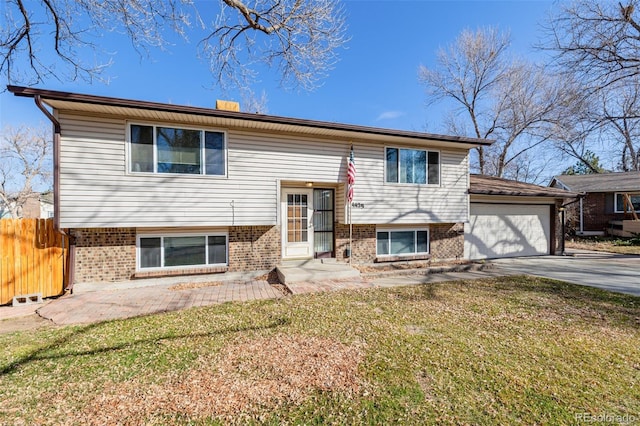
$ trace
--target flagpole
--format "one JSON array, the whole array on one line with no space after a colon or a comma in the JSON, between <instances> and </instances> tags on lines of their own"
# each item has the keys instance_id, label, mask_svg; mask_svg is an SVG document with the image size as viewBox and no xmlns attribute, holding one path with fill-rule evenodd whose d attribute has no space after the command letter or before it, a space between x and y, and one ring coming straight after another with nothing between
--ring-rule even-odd
<instances>
[{"instance_id":1,"label":"flagpole","mask_svg":"<svg viewBox=\"0 0 640 426\"><path fill-rule=\"evenodd\" d=\"M350 254L349 259L349 263L351 266L352 262L353 253L352 244L352 202L349 202L348 209L349 213L349 254Z\"/></svg>"},{"instance_id":2,"label":"flagpole","mask_svg":"<svg viewBox=\"0 0 640 426\"><path fill-rule=\"evenodd\" d=\"M354 154L353 149L353 145L351 145L348 163L347 178L347 195L348 209L349 231L349 263L351 266L353 257L352 236L353 231L352 218L353 190L353 186L355 183L356 172Z\"/></svg>"}]
</instances>

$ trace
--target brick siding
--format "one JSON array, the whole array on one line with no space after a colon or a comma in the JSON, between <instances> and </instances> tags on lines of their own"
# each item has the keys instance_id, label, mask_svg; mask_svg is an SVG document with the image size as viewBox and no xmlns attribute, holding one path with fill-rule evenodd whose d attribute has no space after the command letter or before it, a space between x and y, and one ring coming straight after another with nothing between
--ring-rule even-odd
<instances>
[{"instance_id":1,"label":"brick siding","mask_svg":"<svg viewBox=\"0 0 640 426\"><path fill-rule=\"evenodd\" d=\"M229 228L229 271L247 271L273 269L281 260L281 234L279 226L237 226Z\"/></svg>"},{"instance_id":2,"label":"brick siding","mask_svg":"<svg viewBox=\"0 0 640 426\"><path fill-rule=\"evenodd\" d=\"M75 282L111 282L131 279L135 272L135 260L136 238L135 228L84 228L80 229L72 229L71 234L76 238L75 273Z\"/></svg>"},{"instance_id":3,"label":"brick siding","mask_svg":"<svg viewBox=\"0 0 640 426\"><path fill-rule=\"evenodd\" d=\"M433 260L440 260L461 259L464 255L464 228L462 223L455 223L451 224L434 224L430 225L430 253Z\"/></svg>"},{"instance_id":4,"label":"brick siding","mask_svg":"<svg viewBox=\"0 0 640 426\"><path fill-rule=\"evenodd\" d=\"M446 224L430 225L430 253L432 258L441 260L446 259L461 259L464 255L464 243L463 224L458 223L456 224ZM361 264L366 263L373 263L376 259L376 225L353 225L353 238L352 259L353 263ZM344 224L336 224L335 232L336 234L336 258L339 262L348 260L345 256L345 250L348 246L349 240L349 226Z\"/></svg>"},{"instance_id":5,"label":"brick siding","mask_svg":"<svg viewBox=\"0 0 640 426\"><path fill-rule=\"evenodd\" d=\"M622 213L614 213L614 193L588 193L583 202L583 209L584 231L606 231L609 227L609 222L613 220L623 220L626 216Z\"/></svg>"},{"instance_id":6,"label":"brick siding","mask_svg":"<svg viewBox=\"0 0 640 426\"><path fill-rule=\"evenodd\" d=\"M376 256L376 225L353 225L352 240L352 247L351 254L353 263L374 263ZM345 255L345 251L349 246L349 225L345 224L335 224L336 256L337 261L345 262L349 260Z\"/></svg>"},{"instance_id":7,"label":"brick siding","mask_svg":"<svg viewBox=\"0 0 640 426\"><path fill-rule=\"evenodd\" d=\"M583 200L583 231L607 231L609 228L609 221L626 219L624 213L614 213L614 193L588 193ZM571 233L580 231L580 204L578 202L569 206L567 213L567 226Z\"/></svg>"},{"instance_id":8,"label":"brick siding","mask_svg":"<svg viewBox=\"0 0 640 426\"><path fill-rule=\"evenodd\" d=\"M613 219L616 215L611 212L607 215L606 210L606 193L588 193L583 202L583 211L584 231L603 231L607 228L609 220Z\"/></svg>"},{"instance_id":9,"label":"brick siding","mask_svg":"<svg viewBox=\"0 0 640 426\"><path fill-rule=\"evenodd\" d=\"M136 273L136 228L117 228L73 229L72 234L76 239L76 253L75 272L76 282L110 282L126 280L136 277L215 272L269 270L281 262L281 228L277 226L237 226L228 228L229 242L229 268L210 268L206 267L176 271L154 271L150 273ZM463 255L463 243L462 224L430 225L430 234L431 254L434 259L460 259ZM353 225L352 252L352 262L359 264L376 262L376 225ZM336 246L336 257L338 261L346 262L345 252L349 244L349 226L344 224L336 224L335 230Z\"/></svg>"}]
</instances>

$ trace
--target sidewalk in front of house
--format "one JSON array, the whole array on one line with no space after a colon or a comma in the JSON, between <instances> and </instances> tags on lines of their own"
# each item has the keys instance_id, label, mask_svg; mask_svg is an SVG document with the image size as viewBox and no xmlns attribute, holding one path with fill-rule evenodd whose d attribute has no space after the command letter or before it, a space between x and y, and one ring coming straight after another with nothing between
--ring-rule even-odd
<instances>
[{"instance_id":1,"label":"sidewalk in front of house","mask_svg":"<svg viewBox=\"0 0 640 426\"><path fill-rule=\"evenodd\" d=\"M36 314L57 325L83 324L173 311L234 301L244 301L281 298L285 296L282 286L273 286L266 281L266 272L247 273L249 274L236 273L127 281L110 284L76 284L73 293L47 300L43 303L13 307L0 307L0 320ZM413 285L421 283L483 278L504 275L505 272L492 268L482 271L432 273L427 275L384 277L366 279L356 278L299 283L289 286L289 291L294 294L368 288Z\"/></svg>"},{"instance_id":2,"label":"sidewalk in front of house","mask_svg":"<svg viewBox=\"0 0 640 426\"><path fill-rule=\"evenodd\" d=\"M171 311L232 301L242 301L279 298L285 296L282 292L262 278L267 275L262 271L251 273L229 273L222 275L208 275L124 281L112 284L82 283L74 285L73 294L68 293L58 298L49 299L40 304L30 304L12 307L8 306L0 307L0 320L27 316L35 314L58 325L83 324Z\"/></svg>"}]
</instances>

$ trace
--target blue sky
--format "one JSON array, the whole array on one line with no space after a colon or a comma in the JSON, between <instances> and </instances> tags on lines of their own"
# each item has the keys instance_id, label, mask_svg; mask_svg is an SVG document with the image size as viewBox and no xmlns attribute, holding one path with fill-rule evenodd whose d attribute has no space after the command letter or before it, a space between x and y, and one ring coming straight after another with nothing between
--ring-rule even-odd
<instances>
[{"instance_id":1,"label":"blue sky","mask_svg":"<svg viewBox=\"0 0 640 426\"><path fill-rule=\"evenodd\" d=\"M340 53L341 59L320 88L311 93L286 91L278 87L277 76L267 72L260 75L261 82L254 87L256 93L266 93L268 114L390 128L440 133L444 131L440 123L442 111L436 107L426 108L424 92L417 79L418 65L432 65L437 49L452 42L463 29L491 25L512 33L512 54L523 56L541 55L530 48L537 40L545 15L555 7L551 1L458 1L398 0L388 1L348 0L344 2L351 40ZM169 52L151 51L152 59L141 59L123 36L107 34L102 42L106 50L117 51L113 65L105 74L111 78L109 84L80 82L62 83L53 79L37 86L41 88L143 100L208 107L214 107L216 98L240 100L237 93L222 94L213 87L207 65L196 57L196 39L189 44L181 43L171 48ZM46 121L30 99L18 98L6 92L0 94L1 125L33 125Z\"/></svg>"}]
</instances>

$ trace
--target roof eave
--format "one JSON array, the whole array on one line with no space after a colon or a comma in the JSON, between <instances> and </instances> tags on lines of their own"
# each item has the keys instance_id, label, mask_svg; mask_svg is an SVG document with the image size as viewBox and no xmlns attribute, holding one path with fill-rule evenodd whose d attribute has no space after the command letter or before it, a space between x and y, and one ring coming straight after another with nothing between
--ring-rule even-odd
<instances>
[{"instance_id":1,"label":"roof eave","mask_svg":"<svg viewBox=\"0 0 640 426\"><path fill-rule=\"evenodd\" d=\"M580 194L572 192L567 191L566 193L554 193L542 191L538 192L530 192L508 191L480 190L475 190L471 189L467 192L472 195L504 196L517 197L543 197L560 199L571 198L578 198Z\"/></svg>"},{"instance_id":2,"label":"roof eave","mask_svg":"<svg viewBox=\"0 0 640 426\"><path fill-rule=\"evenodd\" d=\"M247 120L259 123L284 125L303 128L327 129L344 132L346 134L365 134L403 138L411 140L430 140L447 143L451 143L462 148L470 148L490 145L495 141L483 139L425 133L355 125L268 115L228 111L201 107L185 106L161 103L73 93L9 85L7 89L16 96L25 97L34 97L39 95L43 100L62 101L148 110L223 118L240 121Z\"/></svg>"}]
</instances>

